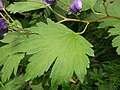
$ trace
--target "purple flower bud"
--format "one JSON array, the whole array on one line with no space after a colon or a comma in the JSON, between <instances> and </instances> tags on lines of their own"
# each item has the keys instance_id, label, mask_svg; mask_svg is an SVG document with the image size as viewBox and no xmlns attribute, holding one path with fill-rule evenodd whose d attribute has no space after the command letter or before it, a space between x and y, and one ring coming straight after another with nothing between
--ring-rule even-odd
<instances>
[{"instance_id":1,"label":"purple flower bud","mask_svg":"<svg viewBox=\"0 0 120 90\"><path fill-rule=\"evenodd\" d=\"M6 24L4 19L2 18L0 18L0 35L2 35L8 32L8 28L7 24Z\"/></svg>"},{"instance_id":2,"label":"purple flower bud","mask_svg":"<svg viewBox=\"0 0 120 90\"><path fill-rule=\"evenodd\" d=\"M74 0L74 1L70 7L70 9L72 13L76 13L80 10L82 9L82 0Z\"/></svg>"},{"instance_id":3,"label":"purple flower bud","mask_svg":"<svg viewBox=\"0 0 120 90\"><path fill-rule=\"evenodd\" d=\"M44 3L48 6L53 4L56 3L56 0L43 0Z\"/></svg>"},{"instance_id":4,"label":"purple flower bud","mask_svg":"<svg viewBox=\"0 0 120 90\"><path fill-rule=\"evenodd\" d=\"M0 10L3 10L4 5L3 4L2 0L0 0Z\"/></svg>"}]
</instances>

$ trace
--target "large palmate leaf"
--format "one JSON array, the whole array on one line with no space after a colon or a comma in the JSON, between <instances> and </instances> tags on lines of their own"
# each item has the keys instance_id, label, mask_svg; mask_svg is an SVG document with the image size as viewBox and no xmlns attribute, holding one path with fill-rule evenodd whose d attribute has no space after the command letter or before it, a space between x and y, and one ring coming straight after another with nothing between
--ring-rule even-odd
<instances>
[{"instance_id":1,"label":"large palmate leaf","mask_svg":"<svg viewBox=\"0 0 120 90\"><path fill-rule=\"evenodd\" d=\"M75 72L81 82L83 82L85 76L87 72L86 68L89 68L89 60L87 55L91 56L95 56L94 55L92 48L91 49L92 45L83 37L82 36L75 33L68 28L61 24L57 23L57 24L49 20L48 19L47 24L46 24L42 22L39 23L35 26L27 29L30 31L28 32L26 36L24 33L19 34L21 33L12 32L14 33L9 33L5 36L3 40L0 40L5 43L10 43L6 45L1 47L0 50L0 57L2 57L0 60L1 65L3 64L6 68L8 65L9 69L10 67L9 63L7 66L7 62L9 62L8 56L15 55L16 57L20 57L18 55L22 53L26 52L26 54L34 54L30 57L29 62L30 62L27 66L25 77L26 81L27 80L33 79L44 74L44 72L48 71L48 70L52 64L53 65L52 70L50 76L51 79L52 77L52 85L58 85L66 83L69 83L69 81L71 78L74 72ZM14 67L17 66L20 60L16 58L17 61L12 60L10 61L14 61L15 65L12 66L12 71ZM9 76L6 76L6 80L8 77ZM3 71L5 71L4 68Z\"/></svg>"},{"instance_id":2,"label":"large palmate leaf","mask_svg":"<svg viewBox=\"0 0 120 90\"><path fill-rule=\"evenodd\" d=\"M31 1L27 1L29 2L14 2L14 4L9 5L6 9L12 13L16 13L19 12L20 13L29 11L34 10L40 9L41 8L45 8L46 7L45 4L39 1L40 2Z\"/></svg>"},{"instance_id":3,"label":"large palmate leaf","mask_svg":"<svg viewBox=\"0 0 120 90\"><path fill-rule=\"evenodd\" d=\"M52 85L59 85L64 83L68 83L72 76L74 72L75 72L81 82L83 82L85 76L87 72L86 68L89 68L89 60L87 56L87 55L92 56L94 56L93 51L91 48L92 46L88 41L81 36L71 31L71 30L64 26L60 24L56 24L53 22L49 20L48 19L48 24L42 23L38 23L36 27L33 27L29 28L29 30L40 35L41 39L38 39L39 45L39 51L35 54L29 59L30 63L27 66L25 77L26 80L34 79L35 77L43 75L44 72L48 71L48 70L53 63L54 63L50 77L52 78Z\"/></svg>"},{"instance_id":4,"label":"large palmate leaf","mask_svg":"<svg viewBox=\"0 0 120 90\"><path fill-rule=\"evenodd\" d=\"M112 36L116 35L116 36L112 41L112 45L113 47L117 47L117 50L116 50L119 55L120 55L120 23L119 23L115 25L114 26L116 27L109 30L110 34L110 36Z\"/></svg>"}]
</instances>

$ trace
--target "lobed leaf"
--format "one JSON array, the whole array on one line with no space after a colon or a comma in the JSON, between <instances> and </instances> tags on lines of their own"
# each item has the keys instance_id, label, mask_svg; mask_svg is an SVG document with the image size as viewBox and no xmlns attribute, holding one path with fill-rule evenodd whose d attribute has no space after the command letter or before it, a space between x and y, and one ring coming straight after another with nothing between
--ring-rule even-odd
<instances>
[{"instance_id":1,"label":"lobed leaf","mask_svg":"<svg viewBox=\"0 0 120 90\"><path fill-rule=\"evenodd\" d=\"M83 82L85 76L87 72L86 68L89 68L89 60L87 56L87 55L92 56L94 56L93 50L91 49L92 45L84 38L82 36L78 35L63 25L59 24L55 24L55 23L49 20L48 19L48 24L42 23L42 22L37 24L37 27L33 27L29 28L30 31L38 33L41 37L40 42L41 40L40 46L41 50L35 54L29 59L30 63L27 66L25 77L25 78L27 81L31 79L33 79L38 76L38 77L44 74L44 72L47 72L51 65L54 63L50 77L52 78L52 85L59 85L65 83L69 83L69 81L71 78L74 72L75 72L81 82Z\"/></svg>"},{"instance_id":2,"label":"lobed leaf","mask_svg":"<svg viewBox=\"0 0 120 90\"><path fill-rule=\"evenodd\" d=\"M5 81L9 80L10 77L13 71L14 71L14 75L16 75L19 64L21 60L24 56L24 54L16 54L12 55L11 54L8 58L7 56L7 59L4 63L4 65L1 71L2 73L2 82L7 82Z\"/></svg>"},{"instance_id":3,"label":"lobed leaf","mask_svg":"<svg viewBox=\"0 0 120 90\"><path fill-rule=\"evenodd\" d=\"M116 50L119 56L120 54L120 25L119 27L120 23L119 23L115 25L114 26L116 27L109 30L110 34L110 36L116 36L112 41L112 45L113 47L117 47L117 50Z\"/></svg>"},{"instance_id":4,"label":"lobed leaf","mask_svg":"<svg viewBox=\"0 0 120 90\"><path fill-rule=\"evenodd\" d=\"M92 48L93 46L83 37L82 36L75 33L68 28L61 24L52 22L51 20L48 20L47 24L42 22L36 24L38 25L35 26L27 29L30 30L26 36L24 33L18 33L16 32L12 33L8 33L2 41L1 39L2 42L7 43L9 43L6 45L1 47L0 50L1 50L0 55L2 57L0 61L2 62L1 65L3 64L4 66L2 72L5 74L6 70L9 70L5 68L9 68L10 69L7 75L3 75L3 81L7 81L5 80L10 78L9 77L14 68L16 68L14 72L15 74L17 69L18 64L20 61L19 54L17 53L22 53L31 54L33 55L29 58L29 62L30 62L27 66L26 70L25 79L27 81L31 79L33 79L40 76L44 74L44 72L47 72L49 68L53 65L52 70L50 76L51 79L52 77L52 86L56 85L67 84L68 84L74 72L75 72L81 82L83 82L85 76L87 72L86 68L89 68L89 60L87 55L91 56L95 56L94 55ZM11 56L13 57L9 59L5 59L9 57L7 56ZM9 66L12 65L12 67ZM19 61L14 61L17 60ZM2 56L3 54L3 58Z\"/></svg>"}]
</instances>

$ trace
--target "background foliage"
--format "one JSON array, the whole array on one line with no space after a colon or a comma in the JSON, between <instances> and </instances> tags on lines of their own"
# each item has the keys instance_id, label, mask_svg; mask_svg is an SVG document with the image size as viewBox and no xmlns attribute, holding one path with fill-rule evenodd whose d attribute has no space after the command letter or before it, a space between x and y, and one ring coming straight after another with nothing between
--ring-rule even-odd
<instances>
[{"instance_id":1,"label":"background foliage","mask_svg":"<svg viewBox=\"0 0 120 90\"><path fill-rule=\"evenodd\" d=\"M40 0L4 0L5 8L6 10L12 18L12 19L2 11L1 12L9 22L9 31L6 35L0 36L0 90L119 90L120 88L120 28L120 0L83 0L83 7L81 11L77 14L72 14L69 9L68 0L59 0L56 4L51 6L47 6ZM74 0L69 0L71 5Z\"/></svg>"}]
</instances>

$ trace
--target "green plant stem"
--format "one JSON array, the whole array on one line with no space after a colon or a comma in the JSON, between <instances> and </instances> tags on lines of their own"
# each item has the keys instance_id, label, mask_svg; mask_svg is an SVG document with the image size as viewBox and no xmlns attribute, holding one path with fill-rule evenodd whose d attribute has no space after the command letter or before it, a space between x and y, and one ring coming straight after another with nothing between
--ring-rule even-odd
<instances>
[{"instance_id":1,"label":"green plant stem","mask_svg":"<svg viewBox=\"0 0 120 90\"><path fill-rule=\"evenodd\" d=\"M112 16L106 15L100 18L97 18L93 20L85 20L75 19L67 18L59 14L52 9L51 6L48 6L51 11L55 14L62 18L64 20L62 20L56 23L62 23L63 22L70 21L81 22L86 23L86 25L83 31L81 32L75 33L78 34L83 34L86 30L89 24L90 23L100 21L104 19L111 18L115 19L119 19L120 21L120 17ZM93 9L92 7L92 11L95 13ZM106 12L106 14L107 14L107 13Z\"/></svg>"},{"instance_id":2,"label":"green plant stem","mask_svg":"<svg viewBox=\"0 0 120 90\"><path fill-rule=\"evenodd\" d=\"M70 21L82 22L87 23L89 21L85 20L75 19L68 18L64 18L64 19L58 22L59 23L63 22Z\"/></svg>"},{"instance_id":3,"label":"green plant stem","mask_svg":"<svg viewBox=\"0 0 120 90\"><path fill-rule=\"evenodd\" d=\"M80 20L80 19L77 14L74 14L76 18Z\"/></svg>"},{"instance_id":4,"label":"green plant stem","mask_svg":"<svg viewBox=\"0 0 120 90\"><path fill-rule=\"evenodd\" d=\"M83 34L86 30L89 24L89 23L88 21L83 31L81 32L75 33L78 34Z\"/></svg>"},{"instance_id":5,"label":"green plant stem","mask_svg":"<svg viewBox=\"0 0 120 90\"><path fill-rule=\"evenodd\" d=\"M52 9L51 6L48 6L48 7L53 13L62 18L65 19L65 17L59 14Z\"/></svg>"},{"instance_id":6,"label":"green plant stem","mask_svg":"<svg viewBox=\"0 0 120 90\"><path fill-rule=\"evenodd\" d=\"M91 9L94 14L106 16L106 14L94 12L96 11L92 8Z\"/></svg>"},{"instance_id":7,"label":"green plant stem","mask_svg":"<svg viewBox=\"0 0 120 90\"><path fill-rule=\"evenodd\" d=\"M107 11L107 7L109 4L108 2L107 6L104 1L103 3L103 7L104 5L106 15L109 16L108 12Z\"/></svg>"},{"instance_id":8,"label":"green plant stem","mask_svg":"<svg viewBox=\"0 0 120 90\"><path fill-rule=\"evenodd\" d=\"M0 11L0 14L4 20L8 23L10 23L9 20L8 21Z\"/></svg>"},{"instance_id":9,"label":"green plant stem","mask_svg":"<svg viewBox=\"0 0 120 90\"><path fill-rule=\"evenodd\" d=\"M70 0L68 0L68 6L70 6Z\"/></svg>"},{"instance_id":10,"label":"green plant stem","mask_svg":"<svg viewBox=\"0 0 120 90\"><path fill-rule=\"evenodd\" d=\"M11 21L14 21L10 16L5 9L4 7L3 10L7 16L8 16Z\"/></svg>"},{"instance_id":11,"label":"green plant stem","mask_svg":"<svg viewBox=\"0 0 120 90\"><path fill-rule=\"evenodd\" d=\"M70 21L81 22L85 23L89 22L90 23L100 21L108 18L119 19L120 21L120 17L112 16L104 16L104 17L93 19L95 20L83 20L77 19L65 18L63 20L59 21L60 23L63 22Z\"/></svg>"},{"instance_id":12,"label":"green plant stem","mask_svg":"<svg viewBox=\"0 0 120 90\"><path fill-rule=\"evenodd\" d=\"M108 18L119 19L120 21L120 17L112 16L104 16L104 17L93 19L95 20L85 20L89 22L89 23L94 22L100 21Z\"/></svg>"},{"instance_id":13,"label":"green plant stem","mask_svg":"<svg viewBox=\"0 0 120 90\"><path fill-rule=\"evenodd\" d=\"M89 22L90 23L100 21L104 19L110 18L119 19L120 21L120 17L112 16L104 16L100 18L97 18L93 20L85 20L75 19L67 18L59 14L52 9L51 6L48 6L48 7L53 13L62 18L64 19L58 22L59 23L67 21L73 21L86 23Z\"/></svg>"}]
</instances>

